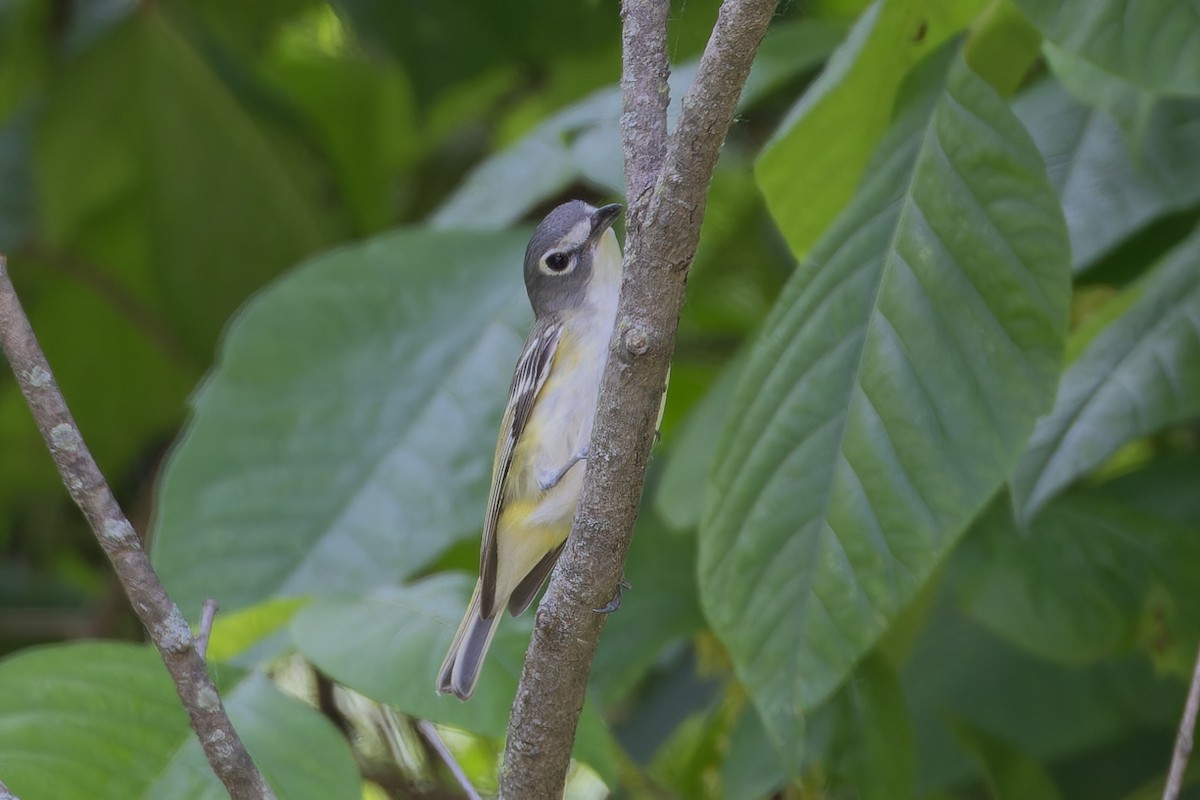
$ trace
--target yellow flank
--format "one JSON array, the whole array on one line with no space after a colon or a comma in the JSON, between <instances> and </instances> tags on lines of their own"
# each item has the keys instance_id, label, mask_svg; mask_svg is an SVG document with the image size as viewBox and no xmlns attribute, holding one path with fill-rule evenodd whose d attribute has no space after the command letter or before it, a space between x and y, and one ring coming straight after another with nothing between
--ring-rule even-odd
<instances>
[{"instance_id":1,"label":"yellow flank","mask_svg":"<svg viewBox=\"0 0 1200 800\"><path fill-rule=\"evenodd\" d=\"M497 568L497 597L504 598L510 596L520 582L541 560L547 554L564 541L570 533L571 519L555 524L529 524L529 518L538 506L538 501L526 501L513 504L502 511L497 527L497 542L499 553Z\"/></svg>"},{"instance_id":2,"label":"yellow flank","mask_svg":"<svg viewBox=\"0 0 1200 800\"><path fill-rule=\"evenodd\" d=\"M543 557L564 541L569 534L585 468L585 462L578 463L549 491L542 491L539 481L544 475L556 472L583 446L590 435L590 421L575 419L581 404L575 394L580 385L586 386L595 381L580 381L580 370L598 371L578 346L578 340L568 329L562 335L548 381L541 390L517 445L503 492L503 500L497 527L497 598L506 598Z\"/></svg>"}]
</instances>

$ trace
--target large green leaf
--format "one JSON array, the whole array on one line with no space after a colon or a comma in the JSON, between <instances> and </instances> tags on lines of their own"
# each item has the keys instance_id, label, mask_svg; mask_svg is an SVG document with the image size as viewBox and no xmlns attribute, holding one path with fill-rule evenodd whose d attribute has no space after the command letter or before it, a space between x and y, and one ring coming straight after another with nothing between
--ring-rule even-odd
<instances>
[{"instance_id":1,"label":"large green leaf","mask_svg":"<svg viewBox=\"0 0 1200 800\"><path fill-rule=\"evenodd\" d=\"M112 273L109 277L170 319L173 330L202 364L227 317L245 297L286 266L314 249L324 239L309 189L301 185L199 55L160 15L151 10L133 16L70 64L56 82L37 136L37 178L46 238L50 244L88 258ZM84 147L78 132L89 131Z\"/></svg>"},{"instance_id":2,"label":"large green leaf","mask_svg":"<svg viewBox=\"0 0 1200 800\"><path fill-rule=\"evenodd\" d=\"M726 800L756 800L768 796L786 781L788 771L771 742L758 715L750 705L743 710L730 736L730 745L721 766L721 784Z\"/></svg>"},{"instance_id":3,"label":"large green leaf","mask_svg":"<svg viewBox=\"0 0 1200 800\"><path fill-rule=\"evenodd\" d=\"M1043 42L1041 48L1048 68L1066 90L1081 102L1100 109L1117 121L1132 146L1136 147L1141 140L1142 131L1155 105L1166 98L1162 95L1148 90L1098 67L1090 61L1062 49L1050 42ZM1179 102L1188 103L1196 101L1179 97Z\"/></svg>"},{"instance_id":4,"label":"large green leaf","mask_svg":"<svg viewBox=\"0 0 1200 800\"><path fill-rule=\"evenodd\" d=\"M227 710L252 756L279 797L300 800L309 798L357 800L361 794L361 779L346 740L321 714L307 704L283 694L262 674L253 673L227 694ZM211 774L203 752L194 736L186 735L182 744L142 796L147 800L166 798L173 800L222 800L228 794Z\"/></svg>"},{"instance_id":5,"label":"large green leaf","mask_svg":"<svg viewBox=\"0 0 1200 800\"><path fill-rule=\"evenodd\" d=\"M416 116L409 87L402 72L394 66L351 52L336 56L297 48L284 49L274 54L265 69L272 83L282 87L306 118L332 164L341 193L359 231L373 233L393 222L398 193L395 186L397 170L411 163L421 151Z\"/></svg>"},{"instance_id":6,"label":"large green leaf","mask_svg":"<svg viewBox=\"0 0 1200 800\"><path fill-rule=\"evenodd\" d=\"M890 125L895 97L908 70L967 24L984 3L978 0L878 0L861 16L847 38L830 59L822 75L808 89L758 159L756 174L772 213L796 256L803 258L820 235L849 202L872 153Z\"/></svg>"},{"instance_id":7,"label":"large green leaf","mask_svg":"<svg viewBox=\"0 0 1200 800\"><path fill-rule=\"evenodd\" d=\"M1057 81L1045 80L1018 97L1013 110L1029 130L1045 160L1050 178L1059 193L1071 238L1074 269L1081 270L1159 215L1191 206L1200 198L1200 101L1131 96L1111 82L1089 84L1096 101L1107 90L1111 97L1099 107L1078 102ZM1115 119L1103 106L1120 115Z\"/></svg>"},{"instance_id":8,"label":"large green leaf","mask_svg":"<svg viewBox=\"0 0 1200 800\"><path fill-rule=\"evenodd\" d=\"M1115 301L1123 311L1097 334L1089 327L1076 334L1072 348L1083 350L1064 373L1053 410L1041 419L1012 477L1012 489L1019 518L1026 523L1058 492L1112 455L1122 444L1200 413L1200 308L1200 230L1170 252L1149 276L1127 291L1131 296Z\"/></svg>"},{"instance_id":9,"label":"large green leaf","mask_svg":"<svg viewBox=\"0 0 1200 800\"><path fill-rule=\"evenodd\" d=\"M300 652L336 681L412 716L458 727L479 734L497 738L503 737L531 629L531 616L502 622L481 673L479 684L469 703L435 693L436 676L470 595L472 581L460 574L440 574L408 587L385 588L366 598L349 600L323 599L301 610L292 624L292 632ZM585 707L575 747L576 756L594 768L612 786L615 782L615 745L603 722L590 706Z\"/></svg>"},{"instance_id":10,"label":"large green leaf","mask_svg":"<svg viewBox=\"0 0 1200 800\"><path fill-rule=\"evenodd\" d=\"M923 92L881 148L881 155L856 199L788 285L751 354L734 403L741 411L725 432L701 530L700 585L705 611L778 743L790 750L796 718L828 697L924 582L958 536L1006 476L1038 414L1048 406L1057 377L1066 325L1069 267L1065 228L1035 147L1000 97L956 58L939 92L942 58L926 68Z\"/></svg>"},{"instance_id":11,"label":"large green leaf","mask_svg":"<svg viewBox=\"0 0 1200 800\"><path fill-rule=\"evenodd\" d=\"M210 595L230 610L283 594L348 592L398 581L418 571L453 541L479 531L498 419L529 314L519 273L525 234L404 231L325 254L298 269L253 300L229 328L218 363L196 399L194 415L163 479L156 531L155 563L182 608L192 612Z\"/></svg>"},{"instance_id":12,"label":"large green leaf","mask_svg":"<svg viewBox=\"0 0 1200 800\"><path fill-rule=\"evenodd\" d=\"M1083 663L1142 648L1160 664L1191 666L1200 632L1200 618L1191 599L1200 593L1200 542L1193 529L1111 502L1103 490L1061 497L1043 510L1025 537L1017 531L1006 497L997 502L958 550L961 589L968 613L1000 635L1042 657L1067 663Z\"/></svg>"},{"instance_id":13,"label":"large green leaf","mask_svg":"<svg viewBox=\"0 0 1200 800\"><path fill-rule=\"evenodd\" d=\"M906 800L913 797L916 763L912 729L903 691L897 673L882 655L870 654L859 664L846 688L844 700L848 706L849 738L855 740L849 758L849 781L853 783L861 800Z\"/></svg>"},{"instance_id":14,"label":"large green leaf","mask_svg":"<svg viewBox=\"0 0 1200 800\"><path fill-rule=\"evenodd\" d=\"M655 494L655 509L672 528L684 530L698 526L704 505L705 491L717 452L718 436L716 432L722 430L734 409L734 392L741 377L743 362L739 360L728 364L710 389L694 406L671 441L664 469Z\"/></svg>"},{"instance_id":15,"label":"large green leaf","mask_svg":"<svg viewBox=\"0 0 1200 800\"><path fill-rule=\"evenodd\" d=\"M865 656L839 691L806 718L806 732L803 753L784 762L752 707L747 707L739 718L721 769L723 797L749 800L774 794L770 791L786 783L789 777L805 786L814 776L827 786L831 797L853 796L867 800L906 800L913 797L916 763L913 732L906 700L897 673L884 654L877 651Z\"/></svg>"},{"instance_id":16,"label":"large green leaf","mask_svg":"<svg viewBox=\"0 0 1200 800\"><path fill-rule=\"evenodd\" d=\"M228 795L209 768L169 678L156 652L149 647L95 643L58 646L26 651L0 663L0 776L22 800L161 800L214 800ZM314 709L283 695L259 674L224 689L227 710L246 746L279 796L295 800L352 800L360 796L360 780L345 739Z\"/></svg>"},{"instance_id":17,"label":"large green leaf","mask_svg":"<svg viewBox=\"0 0 1200 800\"><path fill-rule=\"evenodd\" d=\"M1149 662L1142 657L1109 660L1087 667L1048 663L1001 639L944 605L932 618L903 672L903 684L916 732L919 772L918 784L922 797L960 787L979 771L963 754L949 721L968 724L1006 741L1019 743L1024 754L1042 764L1057 764L1133 740L1162 739L1167 753L1186 693L1184 683L1155 674ZM1163 769L1161 758L1147 768L1154 773ZM1076 794L1069 797L1098 797L1094 794Z\"/></svg>"},{"instance_id":18,"label":"large green leaf","mask_svg":"<svg viewBox=\"0 0 1200 800\"><path fill-rule=\"evenodd\" d=\"M1194 0L1013 0L1049 40L1092 61L1101 67L1150 89L1183 93L1200 94L1200 37L1197 33L1200 16L1200 5Z\"/></svg>"}]
</instances>

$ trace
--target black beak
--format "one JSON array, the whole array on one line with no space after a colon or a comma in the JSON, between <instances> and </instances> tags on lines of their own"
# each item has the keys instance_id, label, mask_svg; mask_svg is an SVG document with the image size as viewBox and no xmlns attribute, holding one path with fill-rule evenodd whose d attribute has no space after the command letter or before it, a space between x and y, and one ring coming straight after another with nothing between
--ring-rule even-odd
<instances>
[{"instance_id":1,"label":"black beak","mask_svg":"<svg viewBox=\"0 0 1200 800\"><path fill-rule=\"evenodd\" d=\"M611 204L600 207L596 210L591 217L591 234L589 238L594 241L613 225L613 224L624 208L619 204Z\"/></svg>"}]
</instances>

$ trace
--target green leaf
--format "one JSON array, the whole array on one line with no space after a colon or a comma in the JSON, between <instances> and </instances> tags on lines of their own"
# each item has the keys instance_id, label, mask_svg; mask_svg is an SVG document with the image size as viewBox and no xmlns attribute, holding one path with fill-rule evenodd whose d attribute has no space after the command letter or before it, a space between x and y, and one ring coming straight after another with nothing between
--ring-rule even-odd
<instances>
[{"instance_id":1,"label":"green leaf","mask_svg":"<svg viewBox=\"0 0 1200 800\"><path fill-rule=\"evenodd\" d=\"M673 726L667 738L656 751L647 771L655 786L671 792L671 796L699 800L722 800L725 796L716 782L718 776L716 770L721 751L730 734L731 727L736 721L726 703L691 714Z\"/></svg>"},{"instance_id":2,"label":"green leaf","mask_svg":"<svg viewBox=\"0 0 1200 800\"><path fill-rule=\"evenodd\" d=\"M490 475L490 453L529 311L519 273L526 237L522 232L474 233L413 231L394 233L317 257L256 297L231 325L217 364L196 399L193 417L167 468L161 485L154 556L157 568L182 609L198 611L207 596L229 611L282 595L354 592L414 575L454 541L478 533Z\"/></svg>"},{"instance_id":3,"label":"green leaf","mask_svg":"<svg viewBox=\"0 0 1200 800\"><path fill-rule=\"evenodd\" d=\"M963 753L947 722L953 718L1011 742L1018 742L1028 756L1044 764L1061 763L1118 743L1147 737L1150 732L1166 731L1168 743L1187 692L1184 683L1157 675L1144 657L1112 659L1087 667L1048 663L1002 640L943 603L932 620L903 670L902 681L913 719L919 757L918 789L927 794L938 791L949 793L971 779L977 771ZM1162 770L1161 760L1152 769Z\"/></svg>"},{"instance_id":4,"label":"green leaf","mask_svg":"<svg viewBox=\"0 0 1200 800\"><path fill-rule=\"evenodd\" d=\"M359 231L376 232L395 219L396 190L394 185L398 171L412 162L420 152L416 115L410 89L402 72L393 66L352 53L334 57L324 53L286 50L273 58L266 68L270 81L284 88L306 118L335 169L335 177Z\"/></svg>"},{"instance_id":5,"label":"green leaf","mask_svg":"<svg viewBox=\"0 0 1200 800\"><path fill-rule=\"evenodd\" d=\"M1200 454L1193 452L1174 456L1159 456L1131 471L1122 473L1101 484L1096 490L1112 501L1177 524L1196 528L1200 527L1200 493L1191 490L1200 483Z\"/></svg>"},{"instance_id":6,"label":"green leaf","mask_svg":"<svg viewBox=\"0 0 1200 800\"><path fill-rule=\"evenodd\" d=\"M1045 41L1042 48L1047 65L1053 74L1070 94L1086 105L1094 106L1113 118L1120 126L1134 150L1141 142L1143 129L1155 104L1165 99L1163 95L1151 92L1105 70L1084 59ZM1190 100L1181 97L1180 102L1191 104Z\"/></svg>"},{"instance_id":7,"label":"green leaf","mask_svg":"<svg viewBox=\"0 0 1200 800\"><path fill-rule=\"evenodd\" d=\"M689 636L703 627L695 578L696 540L694 535L675 533L667 529L654 515L644 512L640 517L627 559L626 578L632 588L622 594L621 614L613 614L606 626L591 668L593 689L607 707L626 696L639 678L646 673L667 645Z\"/></svg>"},{"instance_id":8,"label":"green leaf","mask_svg":"<svg viewBox=\"0 0 1200 800\"><path fill-rule=\"evenodd\" d=\"M361 795L361 779L346 740L318 711L294 698L284 695L262 674L254 673L226 695L226 707L248 750L279 797L300 800L310 798L358 800ZM146 799L167 798L174 800L221 800L229 795L212 774L198 741L189 734L169 763L162 768L157 779L143 794Z\"/></svg>"},{"instance_id":9,"label":"green leaf","mask_svg":"<svg viewBox=\"0 0 1200 800\"><path fill-rule=\"evenodd\" d=\"M726 800L758 800L771 794L786 782L788 773L766 731L760 718L752 706L747 704L730 735L729 749L721 766L721 784Z\"/></svg>"},{"instance_id":10,"label":"green leaf","mask_svg":"<svg viewBox=\"0 0 1200 800\"><path fill-rule=\"evenodd\" d=\"M1200 592L1200 542L1192 529L1113 503L1103 490L1063 496L1043 509L1025 536L1018 531L1005 498L995 503L959 548L961 590L967 612L1001 636L1046 659L1080 664L1143 647L1160 664L1173 662L1191 665L1200 631L1200 617L1189 600Z\"/></svg>"},{"instance_id":11,"label":"green leaf","mask_svg":"<svg viewBox=\"0 0 1200 800\"><path fill-rule=\"evenodd\" d=\"M1192 0L1057 0L1014 0L1019 7L1042 32L1045 37L1065 49L1077 53L1101 67L1151 90L1196 94L1200 93L1200 37L1195 36L1198 10Z\"/></svg>"},{"instance_id":12,"label":"green leaf","mask_svg":"<svg viewBox=\"0 0 1200 800\"><path fill-rule=\"evenodd\" d=\"M11 789L25 800L128 800L132 798L186 800L227 796L208 766L172 684L153 648L107 642L52 646L26 651L0 662L0 772ZM284 696L259 674L223 690L228 713L250 753L280 797L354 800L360 796L360 781L346 741L320 714L302 703Z\"/></svg>"},{"instance_id":13,"label":"green leaf","mask_svg":"<svg viewBox=\"0 0 1200 800\"><path fill-rule=\"evenodd\" d=\"M321 599L301 610L292 623L292 634L301 653L335 680L379 702L386 703L411 716L457 727L478 734L498 738L504 735L531 628L529 617L502 623L484 665L475 694L468 703L435 693L436 676L470 595L472 583L465 575L442 574L427 578L411 586L383 589L364 599ZM589 704L583 712L574 754L595 769L610 786L615 785L615 744L602 721Z\"/></svg>"},{"instance_id":14,"label":"green leaf","mask_svg":"<svg viewBox=\"0 0 1200 800\"><path fill-rule=\"evenodd\" d=\"M955 736L962 745L983 766L994 800L1060 800L1061 796L1045 769L1011 743L965 723L958 722L953 725Z\"/></svg>"},{"instance_id":15,"label":"green leaf","mask_svg":"<svg viewBox=\"0 0 1200 800\"><path fill-rule=\"evenodd\" d=\"M1011 96L1020 86L1040 55L1041 35L1013 4L1012 0L991 0L987 8L974 23L972 32L965 46L964 57L971 68L1004 96Z\"/></svg>"},{"instance_id":16,"label":"green leaf","mask_svg":"<svg viewBox=\"0 0 1200 800\"><path fill-rule=\"evenodd\" d=\"M982 0L878 0L861 16L842 45L834 53L821 76L806 91L758 159L756 175L775 220L795 255L803 259L820 235L849 202L875 148L889 127L897 94L908 69L966 26L983 4Z\"/></svg>"},{"instance_id":17,"label":"green leaf","mask_svg":"<svg viewBox=\"0 0 1200 800\"><path fill-rule=\"evenodd\" d=\"M37 135L37 179L47 243L91 260L116 273L110 277L166 316L193 356L203 364L226 318L245 297L286 266L314 249L323 239L315 204L196 51L153 10L134 15L68 66L54 86ZM80 130L88 130L87 147L80 147Z\"/></svg>"},{"instance_id":18,"label":"green leaf","mask_svg":"<svg viewBox=\"0 0 1200 800\"><path fill-rule=\"evenodd\" d=\"M739 101L739 109L745 109L785 86L796 77L819 67L839 45L849 30L849 26L842 21L807 17L788 22L777 22L770 27L757 53Z\"/></svg>"},{"instance_id":19,"label":"green leaf","mask_svg":"<svg viewBox=\"0 0 1200 800\"><path fill-rule=\"evenodd\" d=\"M850 709L851 734L856 740L850 759L853 765L850 779L856 786L860 800L903 800L913 796L916 762L913 736L904 694L895 671L882 655L874 654L861 661L847 687L847 698Z\"/></svg>"},{"instance_id":20,"label":"green leaf","mask_svg":"<svg viewBox=\"0 0 1200 800\"><path fill-rule=\"evenodd\" d=\"M1063 375L1053 410L1040 420L1012 477L1012 489L1019 519L1026 523L1058 492L1101 463L1125 443L1200 413L1200 338L1200 230L1170 252L1152 273L1126 292L1136 293L1128 309L1089 341Z\"/></svg>"},{"instance_id":21,"label":"green leaf","mask_svg":"<svg viewBox=\"0 0 1200 800\"><path fill-rule=\"evenodd\" d=\"M1021 95L1014 104L1014 111L1030 132L1045 160L1050 178L1059 194L1071 237L1073 263L1077 271L1086 268L1126 238L1164 213L1190 207L1200 199L1200 127L1196 123L1200 101L1179 99L1142 101L1134 98L1138 110L1123 110L1125 101L1114 100L1108 103L1125 120L1123 124L1100 108L1078 102L1055 81L1044 81ZM1138 128L1137 139L1130 138L1129 128Z\"/></svg>"},{"instance_id":22,"label":"green leaf","mask_svg":"<svg viewBox=\"0 0 1200 800\"><path fill-rule=\"evenodd\" d=\"M752 351L734 402L741 412L725 433L701 530L700 583L703 606L778 745L791 753L796 718L827 698L922 586L956 539L1007 475L1037 417L1049 404L1057 378L1066 324L1069 267L1065 227L1033 144L997 94L956 59L941 91L933 80L923 86L937 103L916 103L884 145L877 165L855 200L790 282Z\"/></svg>"},{"instance_id":23,"label":"green leaf","mask_svg":"<svg viewBox=\"0 0 1200 800\"><path fill-rule=\"evenodd\" d=\"M655 508L666 523L676 530L695 528L700 522L707 486L717 452L718 436L714 433L724 428L734 407L734 393L742 374L743 360L728 364L710 389L689 413L678 432L671 440L664 470L655 495Z\"/></svg>"}]
</instances>

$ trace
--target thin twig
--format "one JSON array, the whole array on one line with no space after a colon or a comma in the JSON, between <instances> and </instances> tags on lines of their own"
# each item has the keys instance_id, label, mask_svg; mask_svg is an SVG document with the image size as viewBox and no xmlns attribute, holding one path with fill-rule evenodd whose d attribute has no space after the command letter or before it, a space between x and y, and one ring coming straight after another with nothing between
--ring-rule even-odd
<instances>
[{"instance_id":1,"label":"thin twig","mask_svg":"<svg viewBox=\"0 0 1200 800\"><path fill-rule=\"evenodd\" d=\"M1176 741L1166 784L1163 795L1163 800L1177 800L1182 788L1184 777L1194 742L1194 734L1198 713L1200 709L1200 653L1198 653L1185 706Z\"/></svg>"},{"instance_id":2,"label":"thin twig","mask_svg":"<svg viewBox=\"0 0 1200 800\"><path fill-rule=\"evenodd\" d=\"M0 800L19 800L16 795L12 793L10 789L0 780Z\"/></svg>"},{"instance_id":3,"label":"thin twig","mask_svg":"<svg viewBox=\"0 0 1200 800\"><path fill-rule=\"evenodd\" d=\"M679 125L670 137L645 208L627 226L624 275L615 329L599 398L582 494L571 533L536 616L535 627L509 723L500 794L501 800L555 800L561 798L590 668L605 617L592 612L611 600L621 577L644 486L645 472L673 349L688 271L694 256L714 168L752 62L776 6L776 0L724 0L693 84L682 99ZM655 3L629 1L625 7L625 48L654 48L666 25ZM627 55L624 66L639 71L623 84L626 94L660 90L657 72ZM644 108L649 129L653 131L659 107L634 98L627 99L622 126L634 125ZM622 134L634 151L653 154L658 147L653 132L646 144L636 129ZM641 178L643 160L636 155L626 171L634 186Z\"/></svg>"},{"instance_id":4,"label":"thin twig","mask_svg":"<svg viewBox=\"0 0 1200 800\"><path fill-rule=\"evenodd\" d=\"M417 725L418 730L440 756L470 800L482 800L474 788L469 779L448 748L433 724L426 720L420 720Z\"/></svg>"},{"instance_id":5,"label":"thin twig","mask_svg":"<svg viewBox=\"0 0 1200 800\"><path fill-rule=\"evenodd\" d=\"M232 726L187 623L156 575L135 531L118 504L89 451L59 389L9 277L5 258L0 254L0 343L70 495L82 511L122 584L134 610L160 653L212 768L234 800L259 800L275 797Z\"/></svg>"},{"instance_id":6,"label":"thin twig","mask_svg":"<svg viewBox=\"0 0 1200 800\"><path fill-rule=\"evenodd\" d=\"M201 619L195 639L195 648L201 659L207 659L207 648L216 614L219 608L215 599L207 598L203 603Z\"/></svg>"}]
</instances>

